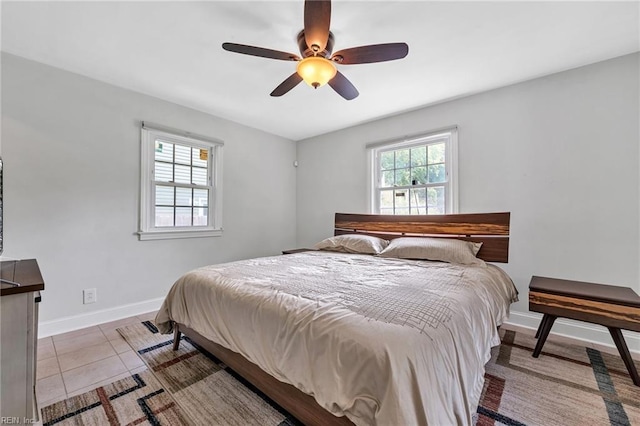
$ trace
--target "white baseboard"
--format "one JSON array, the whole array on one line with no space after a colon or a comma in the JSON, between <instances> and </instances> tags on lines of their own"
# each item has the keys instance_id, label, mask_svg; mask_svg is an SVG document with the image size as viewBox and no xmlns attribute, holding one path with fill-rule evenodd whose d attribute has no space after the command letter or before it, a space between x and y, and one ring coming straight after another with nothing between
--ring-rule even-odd
<instances>
[{"instance_id":1,"label":"white baseboard","mask_svg":"<svg viewBox=\"0 0 640 426\"><path fill-rule=\"evenodd\" d=\"M559 318L554 324L551 333L554 334L579 340L589 343L594 343L616 348L606 327L588 323ZM516 312L512 311L509 318L505 323L532 329L536 330L538 327L542 318L541 314L529 312ZM629 332L625 330L623 334L630 351L636 353L640 353L640 333Z\"/></svg>"},{"instance_id":2,"label":"white baseboard","mask_svg":"<svg viewBox=\"0 0 640 426\"><path fill-rule=\"evenodd\" d=\"M65 317L49 321L41 321L38 325L38 338L46 337L112 321L153 311L158 310L164 300L164 296L160 298L154 299L86 313L72 316Z\"/></svg>"}]
</instances>

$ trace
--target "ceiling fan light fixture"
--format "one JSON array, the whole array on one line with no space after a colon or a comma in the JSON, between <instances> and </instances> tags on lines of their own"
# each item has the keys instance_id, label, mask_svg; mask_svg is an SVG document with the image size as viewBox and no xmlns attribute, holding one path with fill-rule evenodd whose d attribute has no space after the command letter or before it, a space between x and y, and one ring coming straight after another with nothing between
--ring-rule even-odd
<instances>
[{"instance_id":1,"label":"ceiling fan light fixture","mask_svg":"<svg viewBox=\"0 0 640 426\"><path fill-rule=\"evenodd\" d=\"M297 68L297 72L308 85L312 87L317 88L326 84L336 75L337 71L336 67L333 62L322 57L316 56L312 56L304 59L299 62Z\"/></svg>"}]
</instances>

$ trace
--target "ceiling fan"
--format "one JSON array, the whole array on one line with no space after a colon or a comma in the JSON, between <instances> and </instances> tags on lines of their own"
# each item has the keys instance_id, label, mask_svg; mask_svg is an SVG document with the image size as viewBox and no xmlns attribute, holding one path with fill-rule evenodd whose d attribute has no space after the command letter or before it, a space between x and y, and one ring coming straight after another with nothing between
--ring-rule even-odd
<instances>
[{"instance_id":1,"label":"ceiling fan","mask_svg":"<svg viewBox=\"0 0 640 426\"><path fill-rule=\"evenodd\" d=\"M223 49L232 52L279 60L298 61L297 70L271 92L271 96L281 96L290 91L303 80L315 89L327 83L340 95L347 100L352 100L360 94L350 81L336 68L335 64L349 65L389 61L404 58L408 53L408 45L404 43L391 43L361 46L341 50L333 54L334 36L330 31L331 5L331 0L306 0L304 7L304 29L297 35L297 41L301 56L290 53L265 48L227 42L222 44Z\"/></svg>"}]
</instances>

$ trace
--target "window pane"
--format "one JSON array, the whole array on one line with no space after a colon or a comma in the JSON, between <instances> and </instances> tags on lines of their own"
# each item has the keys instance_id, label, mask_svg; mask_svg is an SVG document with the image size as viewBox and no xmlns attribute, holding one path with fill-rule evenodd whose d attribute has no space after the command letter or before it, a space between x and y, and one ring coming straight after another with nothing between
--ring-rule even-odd
<instances>
[{"instance_id":1,"label":"window pane","mask_svg":"<svg viewBox=\"0 0 640 426\"><path fill-rule=\"evenodd\" d=\"M445 211L443 206L438 206L435 208L429 208L428 214L435 214L440 215L445 214Z\"/></svg>"},{"instance_id":2,"label":"window pane","mask_svg":"<svg viewBox=\"0 0 640 426\"><path fill-rule=\"evenodd\" d=\"M155 205L174 206L174 188L172 187L158 185L156 186L155 201Z\"/></svg>"},{"instance_id":3,"label":"window pane","mask_svg":"<svg viewBox=\"0 0 640 426\"><path fill-rule=\"evenodd\" d=\"M179 165L175 164L175 177L174 181L177 183L184 183L188 184L191 183L191 167L187 166Z\"/></svg>"},{"instance_id":4,"label":"window pane","mask_svg":"<svg viewBox=\"0 0 640 426\"><path fill-rule=\"evenodd\" d=\"M193 211L193 226L207 226L208 224L208 209L206 208L194 208Z\"/></svg>"},{"instance_id":5,"label":"window pane","mask_svg":"<svg viewBox=\"0 0 640 426\"><path fill-rule=\"evenodd\" d=\"M208 162L209 150L207 149L193 148L192 153L192 163L194 166L205 167L206 169Z\"/></svg>"},{"instance_id":6,"label":"window pane","mask_svg":"<svg viewBox=\"0 0 640 426\"><path fill-rule=\"evenodd\" d=\"M385 191L380 191L380 209L393 209L393 190L387 190Z\"/></svg>"},{"instance_id":7,"label":"window pane","mask_svg":"<svg viewBox=\"0 0 640 426\"><path fill-rule=\"evenodd\" d=\"M378 153L375 175L379 179L374 183L377 193L376 204L379 214L412 215L439 214L446 214L445 194L449 180L450 166L448 154L449 142L445 137L439 137L431 142L425 139L412 146L405 146L401 143L384 147Z\"/></svg>"},{"instance_id":8,"label":"window pane","mask_svg":"<svg viewBox=\"0 0 640 426\"><path fill-rule=\"evenodd\" d=\"M173 136L169 133L143 129L142 134L143 154L149 154L140 159L143 169L143 177L150 175L151 182L143 183L141 190L141 198L148 201L148 205L140 207L141 232L166 231L172 228L183 229L198 227L198 232L213 225L211 217L213 205L217 207L215 196L221 194L221 188L214 188L214 168L216 164L216 155L222 152L222 148L197 139L187 137L183 134ZM394 166L395 156L392 150L390 166ZM170 238L183 236L179 231Z\"/></svg>"},{"instance_id":9,"label":"window pane","mask_svg":"<svg viewBox=\"0 0 640 426\"><path fill-rule=\"evenodd\" d=\"M182 164L190 165L191 157L191 147L180 145L175 145L175 163Z\"/></svg>"},{"instance_id":10,"label":"window pane","mask_svg":"<svg viewBox=\"0 0 640 426\"><path fill-rule=\"evenodd\" d=\"M390 187L394 185L394 173L393 169L388 171L382 171L381 174L381 181L380 185L383 187Z\"/></svg>"},{"instance_id":11,"label":"window pane","mask_svg":"<svg viewBox=\"0 0 640 426\"><path fill-rule=\"evenodd\" d=\"M190 188L185 188L177 187L176 190L176 205L179 206L192 206L192 189Z\"/></svg>"},{"instance_id":12,"label":"window pane","mask_svg":"<svg viewBox=\"0 0 640 426\"><path fill-rule=\"evenodd\" d=\"M427 189L423 188L410 189L410 214L427 214L426 195L426 190Z\"/></svg>"},{"instance_id":13,"label":"window pane","mask_svg":"<svg viewBox=\"0 0 640 426\"><path fill-rule=\"evenodd\" d=\"M433 187L427 188L428 214L445 214L445 188L442 186L438 187Z\"/></svg>"},{"instance_id":14,"label":"window pane","mask_svg":"<svg viewBox=\"0 0 640 426\"><path fill-rule=\"evenodd\" d=\"M175 226L191 226L192 215L192 211L191 207L176 207L176 222Z\"/></svg>"},{"instance_id":15,"label":"window pane","mask_svg":"<svg viewBox=\"0 0 640 426\"><path fill-rule=\"evenodd\" d=\"M174 211L173 207L155 207L155 227L174 227Z\"/></svg>"},{"instance_id":16,"label":"window pane","mask_svg":"<svg viewBox=\"0 0 640 426\"><path fill-rule=\"evenodd\" d=\"M418 166L425 165L426 163L426 146L421 146L423 147L419 147L411 149L411 166Z\"/></svg>"},{"instance_id":17,"label":"window pane","mask_svg":"<svg viewBox=\"0 0 640 426\"><path fill-rule=\"evenodd\" d=\"M193 205L195 206L208 207L208 190L197 189L193 189Z\"/></svg>"},{"instance_id":18,"label":"window pane","mask_svg":"<svg viewBox=\"0 0 640 426\"><path fill-rule=\"evenodd\" d=\"M172 164L163 163L155 162L155 166L154 175L156 181L169 182L173 181L173 175Z\"/></svg>"},{"instance_id":19,"label":"window pane","mask_svg":"<svg viewBox=\"0 0 640 426\"><path fill-rule=\"evenodd\" d=\"M410 165L410 151L409 149L405 149L403 150L399 150L395 151L395 168L402 168L409 167Z\"/></svg>"},{"instance_id":20,"label":"window pane","mask_svg":"<svg viewBox=\"0 0 640 426\"><path fill-rule=\"evenodd\" d=\"M389 151L387 152L383 152L381 155L381 169L386 170L395 168L394 167L394 153L393 151Z\"/></svg>"},{"instance_id":21,"label":"window pane","mask_svg":"<svg viewBox=\"0 0 640 426\"><path fill-rule=\"evenodd\" d=\"M405 189L406 190L395 190L394 199L395 197L395 206L396 214L408 214L409 202L409 191ZM398 213L398 209L403 209L401 208L406 208L407 212L405 213Z\"/></svg>"},{"instance_id":22,"label":"window pane","mask_svg":"<svg viewBox=\"0 0 640 426\"><path fill-rule=\"evenodd\" d=\"M208 184L207 179L207 169L205 168L200 168L194 167L193 170L193 175L191 183L198 185L206 185Z\"/></svg>"},{"instance_id":23,"label":"window pane","mask_svg":"<svg viewBox=\"0 0 640 426\"><path fill-rule=\"evenodd\" d=\"M429 145L428 150L428 164L441 163L445 163L445 143L440 143L438 144Z\"/></svg>"},{"instance_id":24,"label":"window pane","mask_svg":"<svg viewBox=\"0 0 640 426\"><path fill-rule=\"evenodd\" d=\"M440 165L428 166L428 177L429 183L435 183L446 182L445 164L438 164Z\"/></svg>"},{"instance_id":25,"label":"window pane","mask_svg":"<svg viewBox=\"0 0 640 426\"><path fill-rule=\"evenodd\" d=\"M411 169L411 184L414 185L418 185L427 183L427 169L424 165L419 167L415 167Z\"/></svg>"},{"instance_id":26,"label":"window pane","mask_svg":"<svg viewBox=\"0 0 640 426\"><path fill-rule=\"evenodd\" d=\"M155 160L165 161L168 162L173 162L173 144L160 140L156 140L155 145Z\"/></svg>"},{"instance_id":27,"label":"window pane","mask_svg":"<svg viewBox=\"0 0 640 426\"><path fill-rule=\"evenodd\" d=\"M395 170L395 185L400 186L405 186L410 184L410 169L406 168L407 169L399 169Z\"/></svg>"}]
</instances>

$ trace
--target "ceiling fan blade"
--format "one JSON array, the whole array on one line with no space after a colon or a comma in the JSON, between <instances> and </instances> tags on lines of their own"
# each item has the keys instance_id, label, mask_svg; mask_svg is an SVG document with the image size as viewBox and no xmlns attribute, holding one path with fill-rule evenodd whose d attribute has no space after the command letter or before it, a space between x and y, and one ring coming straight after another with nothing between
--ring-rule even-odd
<instances>
[{"instance_id":1,"label":"ceiling fan blade","mask_svg":"<svg viewBox=\"0 0 640 426\"><path fill-rule=\"evenodd\" d=\"M270 96L278 97L284 95L296 86L303 80L297 72L290 76L271 92Z\"/></svg>"},{"instance_id":2,"label":"ceiling fan blade","mask_svg":"<svg viewBox=\"0 0 640 426\"><path fill-rule=\"evenodd\" d=\"M331 0L306 0L304 8L304 33L307 46L315 52L322 52L326 47L329 36L331 13ZM317 51L311 46L318 46Z\"/></svg>"},{"instance_id":3,"label":"ceiling fan blade","mask_svg":"<svg viewBox=\"0 0 640 426\"><path fill-rule=\"evenodd\" d=\"M300 59L296 54L289 53L270 49L227 42L222 44L223 49L232 52L249 55L273 59L296 61Z\"/></svg>"},{"instance_id":4,"label":"ceiling fan blade","mask_svg":"<svg viewBox=\"0 0 640 426\"><path fill-rule=\"evenodd\" d=\"M333 79L331 79L328 83L332 88L346 100L351 100L355 98L359 95L358 91L353 85L343 74L338 71Z\"/></svg>"},{"instance_id":5,"label":"ceiling fan blade","mask_svg":"<svg viewBox=\"0 0 640 426\"><path fill-rule=\"evenodd\" d=\"M381 62L399 59L406 57L408 53L408 45L405 43L388 43L384 44L370 45L350 48L339 51L332 55L332 59L338 63L343 64L357 64Z\"/></svg>"}]
</instances>

